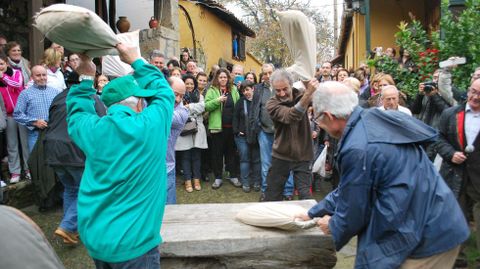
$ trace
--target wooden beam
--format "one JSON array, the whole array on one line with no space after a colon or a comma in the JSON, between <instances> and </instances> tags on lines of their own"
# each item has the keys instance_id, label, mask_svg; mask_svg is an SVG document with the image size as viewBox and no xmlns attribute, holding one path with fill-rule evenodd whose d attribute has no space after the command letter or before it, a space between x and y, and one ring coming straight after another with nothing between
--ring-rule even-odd
<instances>
[{"instance_id":1,"label":"wooden beam","mask_svg":"<svg viewBox=\"0 0 480 269\"><path fill-rule=\"evenodd\" d=\"M34 27L32 26L33 22L33 17L43 6L43 0L29 0L28 10L29 18L28 24L30 25L31 29L29 36L30 44L29 49L31 65L39 64L43 55L44 49L44 37L42 33Z\"/></svg>"},{"instance_id":2,"label":"wooden beam","mask_svg":"<svg viewBox=\"0 0 480 269\"><path fill-rule=\"evenodd\" d=\"M100 17L107 23L108 23L108 13L106 0L95 0L95 10L96 14Z\"/></svg>"},{"instance_id":3,"label":"wooden beam","mask_svg":"<svg viewBox=\"0 0 480 269\"><path fill-rule=\"evenodd\" d=\"M116 19L116 0L109 0L109 24L112 30L116 33L117 33L116 24L115 25Z\"/></svg>"}]
</instances>

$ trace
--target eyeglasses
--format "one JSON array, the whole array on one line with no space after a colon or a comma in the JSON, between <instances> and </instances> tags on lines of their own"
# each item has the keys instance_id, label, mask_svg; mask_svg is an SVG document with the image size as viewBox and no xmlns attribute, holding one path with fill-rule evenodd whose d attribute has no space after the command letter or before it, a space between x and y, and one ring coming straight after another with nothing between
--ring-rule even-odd
<instances>
[{"instance_id":1,"label":"eyeglasses","mask_svg":"<svg viewBox=\"0 0 480 269\"><path fill-rule=\"evenodd\" d=\"M319 122L323 120L324 116L324 112L320 112L318 116L315 117L313 121L318 125L319 125Z\"/></svg>"},{"instance_id":2,"label":"eyeglasses","mask_svg":"<svg viewBox=\"0 0 480 269\"><path fill-rule=\"evenodd\" d=\"M470 94L475 95L480 97L480 91L478 90L472 89L474 88L469 88L469 90Z\"/></svg>"}]
</instances>

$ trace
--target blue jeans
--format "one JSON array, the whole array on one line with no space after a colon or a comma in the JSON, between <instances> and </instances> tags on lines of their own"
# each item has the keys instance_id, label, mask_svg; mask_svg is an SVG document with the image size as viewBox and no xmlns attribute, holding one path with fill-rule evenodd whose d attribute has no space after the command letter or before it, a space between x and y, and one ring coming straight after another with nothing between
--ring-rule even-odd
<instances>
[{"instance_id":1,"label":"blue jeans","mask_svg":"<svg viewBox=\"0 0 480 269\"><path fill-rule=\"evenodd\" d=\"M167 195L166 204L176 204L176 178L175 169L172 169L171 171L167 173Z\"/></svg>"},{"instance_id":2,"label":"blue jeans","mask_svg":"<svg viewBox=\"0 0 480 269\"><path fill-rule=\"evenodd\" d=\"M39 132L38 130L30 130L29 128L28 133L28 147L30 152L32 151L38 138Z\"/></svg>"},{"instance_id":3,"label":"blue jeans","mask_svg":"<svg viewBox=\"0 0 480 269\"><path fill-rule=\"evenodd\" d=\"M80 182L83 174L84 168L68 166L64 166L62 167L54 167L54 170L64 187L63 200L64 215L59 227L69 232L73 233L77 232L77 200Z\"/></svg>"},{"instance_id":4,"label":"blue jeans","mask_svg":"<svg viewBox=\"0 0 480 269\"><path fill-rule=\"evenodd\" d=\"M257 184L260 185L261 180L260 161L260 157L258 145L249 145L245 136L240 136L236 135L235 140L240 160L240 176L241 182L243 186L249 186L253 184Z\"/></svg>"},{"instance_id":5,"label":"blue jeans","mask_svg":"<svg viewBox=\"0 0 480 269\"><path fill-rule=\"evenodd\" d=\"M136 269L140 268L145 269L160 269L160 254L158 248L159 247L155 247L149 251L141 256L124 262L105 262L97 259L93 259L96 267L96 269Z\"/></svg>"},{"instance_id":6,"label":"blue jeans","mask_svg":"<svg viewBox=\"0 0 480 269\"><path fill-rule=\"evenodd\" d=\"M274 139L274 134L267 133L262 130L259 131L258 138L260 150L261 169L262 185L261 190L263 193L266 191L267 183L266 178L271 165L272 155L272 147ZM289 177L285 185L284 191L284 195L293 195L294 184L293 179L293 173L291 172Z\"/></svg>"}]
</instances>

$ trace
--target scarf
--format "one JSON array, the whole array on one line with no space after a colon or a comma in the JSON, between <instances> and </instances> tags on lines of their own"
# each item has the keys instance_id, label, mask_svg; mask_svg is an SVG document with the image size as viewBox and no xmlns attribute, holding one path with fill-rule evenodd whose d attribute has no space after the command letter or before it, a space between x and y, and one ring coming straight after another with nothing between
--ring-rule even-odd
<instances>
[{"instance_id":1,"label":"scarf","mask_svg":"<svg viewBox=\"0 0 480 269\"><path fill-rule=\"evenodd\" d=\"M191 92L186 92L183 99L185 104L194 103L200 102L199 101L200 97L200 93L199 93L198 89L195 89Z\"/></svg>"},{"instance_id":2,"label":"scarf","mask_svg":"<svg viewBox=\"0 0 480 269\"><path fill-rule=\"evenodd\" d=\"M17 63L10 59L10 57L8 57L8 64L13 68L21 71L23 80L24 86L28 86L27 85L30 80L30 71L28 67L28 61L24 58L22 57L20 61Z\"/></svg>"}]
</instances>

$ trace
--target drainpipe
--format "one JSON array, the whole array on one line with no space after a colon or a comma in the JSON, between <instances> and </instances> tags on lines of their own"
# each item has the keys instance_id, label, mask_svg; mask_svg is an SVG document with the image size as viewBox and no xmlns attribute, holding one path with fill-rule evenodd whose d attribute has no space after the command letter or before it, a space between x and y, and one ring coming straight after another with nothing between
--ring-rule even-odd
<instances>
[{"instance_id":1,"label":"drainpipe","mask_svg":"<svg viewBox=\"0 0 480 269\"><path fill-rule=\"evenodd\" d=\"M368 58L370 54L371 48L371 34L370 15L370 0L364 0L365 18L365 24L366 44L366 57Z\"/></svg>"}]
</instances>

